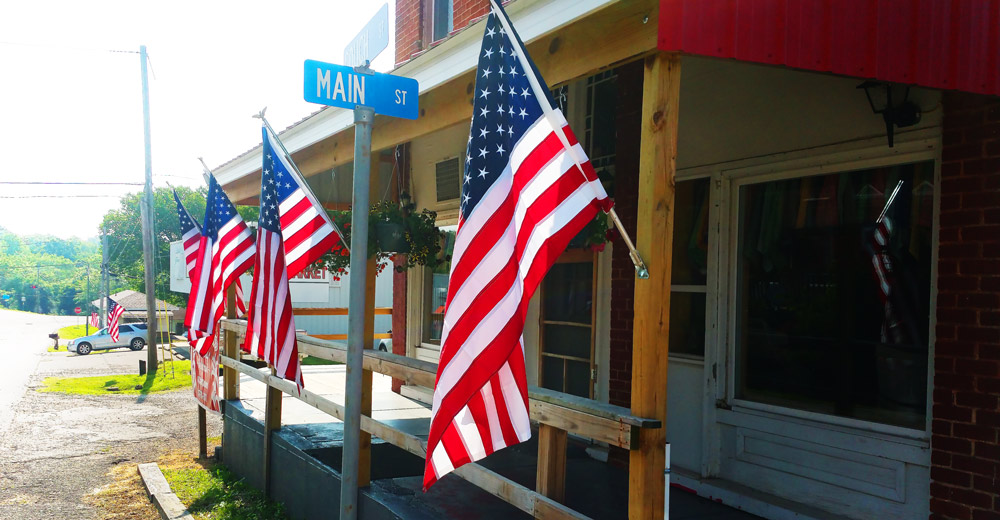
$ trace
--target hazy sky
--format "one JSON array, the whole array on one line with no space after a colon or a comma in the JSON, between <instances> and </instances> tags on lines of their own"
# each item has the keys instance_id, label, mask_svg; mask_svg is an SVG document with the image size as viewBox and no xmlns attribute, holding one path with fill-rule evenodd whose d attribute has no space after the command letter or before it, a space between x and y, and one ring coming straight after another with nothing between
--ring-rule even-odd
<instances>
[{"instance_id":1,"label":"hazy sky","mask_svg":"<svg viewBox=\"0 0 1000 520\"><path fill-rule=\"evenodd\" d=\"M151 62L150 87L153 185L203 185L199 155L213 168L260 143L260 122L250 117L266 105L270 124L280 130L320 108L302 100L303 59L341 63L344 47L386 1L382 0L287 0L279 2L185 1L161 2L109 1L77 2L8 2L0 19L0 153L5 159L0 170L0 181L53 181L144 182L144 165L139 45L146 44ZM99 195L141 190L141 186L109 187L0 185L0 225L17 233L93 237L103 214L118 205L118 198L19 198L34 195ZM391 70L393 59L394 0L389 0L390 43L373 65L379 71Z\"/></svg>"}]
</instances>

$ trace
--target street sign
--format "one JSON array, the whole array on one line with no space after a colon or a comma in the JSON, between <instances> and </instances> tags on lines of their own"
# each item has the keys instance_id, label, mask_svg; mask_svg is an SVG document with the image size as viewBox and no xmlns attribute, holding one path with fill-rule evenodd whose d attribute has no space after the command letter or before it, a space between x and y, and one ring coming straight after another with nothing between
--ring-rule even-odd
<instances>
[{"instance_id":1,"label":"street sign","mask_svg":"<svg viewBox=\"0 0 1000 520\"><path fill-rule=\"evenodd\" d=\"M82 311L81 307L75 307L75 309L74 310L76 314L80 314Z\"/></svg>"},{"instance_id":2,"label":"street sign","mask_svg":"<svg viewBox=\"0 0 1000 520\"><path fill-rule=\"evenodd\" d=\"M10 299L11 296L9 294L5 294L1 297L5 300Z\"/></svg>"},{"instance_id":3,"label":"street sign","mask_svg":"<svg viewBox=\"0 0 1000 520\"><path fill-rule=\"evenodd\" d=\"M344 49L344 63L350 66L360 66L372 61L387 47L389 34L388 13L388 4L384 4L375 15Z\"/></svg>"},{"instance_id":4,"label":"street sign","mask_svg":"<svg viewBox=\"0 0 1000 520\"><path fill-rule=\"evenodd\" d=\"M347 66L331 64L307 59L304 64L304 99L308 102L351 109L361 106L373 108L374 113L409 119L417 119L419 114L418 105L418 83L414 79L382 73L365 74Z\"/></svg>"}]
</instances>

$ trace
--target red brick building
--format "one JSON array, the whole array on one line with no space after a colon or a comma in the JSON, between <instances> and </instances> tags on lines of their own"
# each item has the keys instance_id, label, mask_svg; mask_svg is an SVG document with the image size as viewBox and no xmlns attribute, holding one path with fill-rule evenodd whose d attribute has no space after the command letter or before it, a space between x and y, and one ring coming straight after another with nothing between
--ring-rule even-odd
<instances>
[{"instance_id":1,"label":"red brick building","mask_svg":"<svg viewBox=\"0 0 1000 520\"><path fill-rule=\"evenodd\" d=\"M651 267L659 265L670 289L658 292L637 277L620 240L600 251L571 249L549 274L531 306L524 338L529 384L631 408L638 415L665 414L674 485L769 518L1000 518L1000 106L1000 2L945 0L900 4L883 0L830 7L822 2L569 1L516 0L507 7L536 64L615 199L617 211L642 251L668 251L670 257L644 252ZM396 0L396 73L421 80L421 118L414 122L375 121L375 147L396 152L403 182L419 207L437 211L441 229L452 233L457 222L457 171L469 130L473 74L488 2L480 0ZM435 362L440 335L440 293L448 274L417 268L394 276L393 351ZM329 109L284 132L285 143L308 160L305 175L318 175L345 162L334 150L345 129ZM228 192L251 197L255 174L253 157L220 170ZM637 456L593 442L587 452L612 464L636 464ZM662 230L650 216L668 207L673 228ZM429 389L399 384L401 394L427 400ZM658 315L663 334L649 336L640 328ZM650 397L640 382L650 375L663 397ZM888 240L881 246L872 240L886 221ZM890 265L891 275L880 279L879 257ZM304 136L321 130L327 137L315 143ZM668 185L669 198L648 193ZM666 158L651 157L661 144Z\"/></svg>"}]
</instances>

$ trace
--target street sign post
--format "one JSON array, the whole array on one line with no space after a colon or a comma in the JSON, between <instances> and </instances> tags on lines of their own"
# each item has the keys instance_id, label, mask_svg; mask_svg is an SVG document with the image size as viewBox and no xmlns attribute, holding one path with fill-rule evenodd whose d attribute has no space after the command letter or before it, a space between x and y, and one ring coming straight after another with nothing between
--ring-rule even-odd
<instances>
[{"instance_id":1,"label":"street sign post","mask_svg":"<svg viewBox=\"0 0 1000 520\"><path fill-rule=\"evenodd\" d=\"M350 259L352 282L349 287L348 338L342 460L341 501L340 520L356 520L358 501L358 469L359 465L364 335L364 310L366 306L367 249L371 156L371 132L375 114L412 119L418 119L418 82L413 79L375 72L366 66L356 68L310 60L305 60L303 98L309 102L354 110L355 140Z\"/></svg>"},{"instance_id":2,"label":"street sign post","mask_svg":"<svg viewBox=\"0 0 1000 520\"><path fill-rule=\"evenodd\" d=\"M306 60L304 66L304 99L308 102L344 108L354 109L359 106L370 107L377 114L416 120L419 114L418 105L418 82L414 79L362 69L310 60Z\"/></svg>"},{"instance_id":3,"label":"street sign post","mask_svg":"<svg viewBox=\"0 0 1000 520\"><path fill-rule=\"evenodd\" d=\"M376 14L344 49L344 63L349 66L366 66L387 47L389 37L388 4L384 4Z\"/></svg>"}]
</instances>

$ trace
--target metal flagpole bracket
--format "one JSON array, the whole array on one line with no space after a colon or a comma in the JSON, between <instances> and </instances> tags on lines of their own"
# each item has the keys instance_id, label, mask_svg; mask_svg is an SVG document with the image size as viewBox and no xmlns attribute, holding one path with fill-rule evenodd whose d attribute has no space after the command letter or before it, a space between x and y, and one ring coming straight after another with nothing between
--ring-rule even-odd
<instances>
[{"instance_id":1,"label":"metal flagpole bracket","mask_svg":"<svg viewBox=\"0 0 1000 520\"><path fill-rule=\"evenodd\" d=\"M634 265L637 277L641 279L649 279L649 272L643 260L635 247L635 246L612 206L608 213L615 225L629 250L629 255Z\"/></svg>"}]
</instances>

